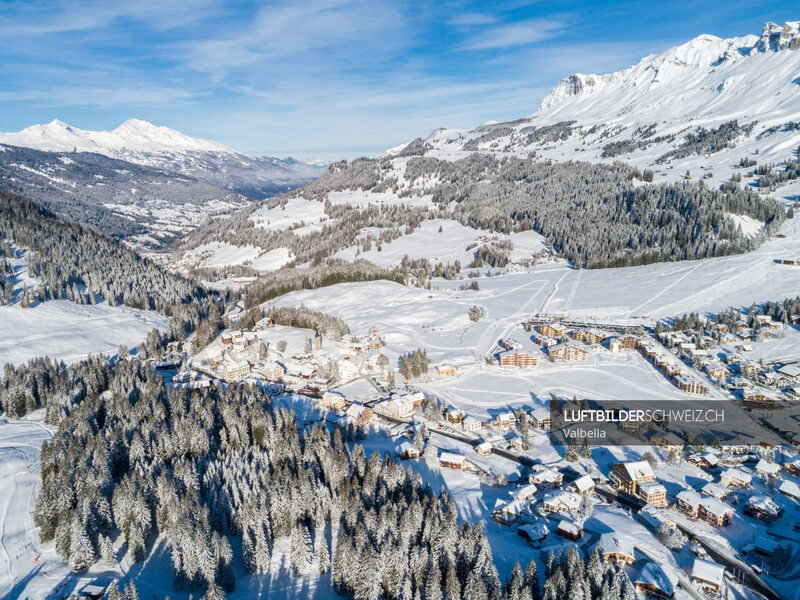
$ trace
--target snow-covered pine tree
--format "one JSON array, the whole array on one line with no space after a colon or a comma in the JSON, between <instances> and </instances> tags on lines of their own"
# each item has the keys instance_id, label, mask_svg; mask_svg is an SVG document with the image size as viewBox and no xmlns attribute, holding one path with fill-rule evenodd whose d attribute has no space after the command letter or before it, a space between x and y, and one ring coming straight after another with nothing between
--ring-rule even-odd
<instances>
[{"instance_id":1,"label":"snow-covered pine tree","mask_svg":"<svg viewBox=\"0 0 800 600\"><path fill-rule=\"evenodd\" d=\"M319 555L319 567L320 573L326 573L330 570L331 566L330 557L328 549L328 544L324 537L324 533L319 536L321 537Z\"/></svg>"},{"instance_id":2,"label":"snow-covered pine tree","mask_svg":"<svg viewBox=\"0 0 800 600\"><path fill-rule=\"evenodd\" d=\"M101 534L100 539L100 552L104 565L109 568L113 568L117 566L116 552L109 537Z\"/></svg>"},{"instance_id":3,"label":"snow-covered pine tree","mask_svg":"<svg viewBox=\"0 0 800 600\"><path fill-rule=\"evenodd\" d=\"M96 562L96 555L95 550L83 524L79 519L75 518L72 523L71 528L70 547L68 561L70 568L74 571L82 571L87 569Z\"/></svg>"},{"instance_id":4,"label":"snow-covered pine tree","mask_svg":"<svg viewBox=\"0 0 800 600\"><path fill-rule=\"evenodd\" d=\"M310 572L312 565L313 557L311 537L307 527L301 523L297 523L292 530L291 537L291 564L296 573L303 575Z\"/></svg>"},{"instance_id":5,"label":"snow-covered pine tree","mask_svg":"<svg viewBox=\"0 0 800 600\"><path fill-rule=\"evenodd\" d=\"M528 564L525 571L525 585L530 591L532 600L539 600L541 596L540 584L539 581L537 565L535 560L531 559Z\"/></svg>"}]
</instances>

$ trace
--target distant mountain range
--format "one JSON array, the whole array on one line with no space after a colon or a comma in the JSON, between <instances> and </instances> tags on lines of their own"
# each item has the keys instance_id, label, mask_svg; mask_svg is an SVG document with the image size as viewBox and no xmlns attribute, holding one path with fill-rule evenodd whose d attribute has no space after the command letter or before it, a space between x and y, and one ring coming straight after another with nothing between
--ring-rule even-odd
<instances>
[{"instance_id":1,"label":"distant mountain range","mask_svg":"<svg viewBox=\"0 0 800 600\"><path fill-rule=\"evenodd\" d=\"M138 120L129 120L112 131L85 131L55 120L45 125L35 125L14 133L0 133L0 188L34 199L66 219L86 224L107 235L126 239L135 246L146 249L158 249L187 233L207 218L222 215L233 209L245 207L253 201L275 196L312 181L324 171L326 165L305 163L291 158L255 157L244 155L216 142L192 138L177 131Z\"/></svg>"},{"instance_id":2,"label":"distant mountain range","mask_svg":"<svg viewBox=\"0 0 800 600\"><path fill-rule=\"evenodd\" d=\"M739 155L759 151L759 163L785 160L800 142L800 132L794 127L800 118L800 20L782 25L767 23L760 34L727 39L703 34L682 45L646 57L628 69L604 75L574 74L564 79L544 98L536 114L510 122L490 122L473 129L438 129L429 136L390 150L389 155L423 155L452 160L477 152L501 155L534 156L542 159L604 161L625 160L639 167L654 167L671 160L675 172L665 174L670 180L685 176L685 168L678 173L677 163L696 170L698 159L719 153L726 160L734 150ZM698 128L721 131L723 140L706 135L710 143L670 152L688 143L687 135L698 133ZM714 180L723 180L731 174L732 165L713 159Z\"/></svg>"},{"instance_id":3,"label":"distant mountain range","mask_svg":"<svg viewBox=\"0 0 800 600\"><path fill-rule=\"evenodd\" d=\"M154 249L170 242L200 224L209 216L217 215L248 205L251 200L237 193L197 179L89 152L50 152L15 146L0 145L0 188L24 196L41 203L62 218L87 225L111 237L128 239L131 243Z\"/></svg>"},{"instance_id":4,"label":"distant mountain range","mask_svg":"<svg viewBox=\"0 0 800 600\"><path fill-rule=\"evenodd\" d=\"M175 130L132 118L111 131L86 131L56 120L44 125L35 125L14 133L0 133L0 143L52 152L96 153L111 158L192 177L254 199L261 199L279 194L302 185L318 177L325 170L325 165L300 161L292 158L258 157L243 154L216 142L193 138Z\"/></svg>"}]
</instances>

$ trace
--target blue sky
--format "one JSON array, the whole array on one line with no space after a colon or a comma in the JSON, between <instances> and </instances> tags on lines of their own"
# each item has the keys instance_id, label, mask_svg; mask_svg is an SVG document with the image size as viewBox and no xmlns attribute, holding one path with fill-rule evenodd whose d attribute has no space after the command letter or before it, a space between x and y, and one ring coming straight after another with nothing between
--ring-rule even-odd
<instances>
[{"instance_id":1,"label":"blue sky","mask_svg":"<svg viewBox=\"0 0 800 600\"><path fill-rule=\"evenodd\" d=\"M110 129L132 116L177 129L194 136L214 139L245 152L334 159L373 154L441 127L471 127L488 120L507 120L534 113L544 94L571 72L606 72L627 67L646 54L657 52L706 32L723 38L760 32L764 21L800 20L796 1L661 2L633 1L514 1L501 2L372 0L306 0L302 2L233 2L141 0L137 2L0 1L0 130L10 131L57 118L84 129Z\"/></svg>"}]
</instances>

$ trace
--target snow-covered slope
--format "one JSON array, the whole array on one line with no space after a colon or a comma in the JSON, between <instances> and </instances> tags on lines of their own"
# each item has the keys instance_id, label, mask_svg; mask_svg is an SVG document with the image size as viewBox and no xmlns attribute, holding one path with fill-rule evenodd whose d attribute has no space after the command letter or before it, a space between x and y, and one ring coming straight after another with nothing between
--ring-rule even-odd
<instances>
[{"instance_id":1,"label":"snow-covered slope","mask_svg":"<svg viewBox=\"0 0 800 600\"><path fill-rule=\"evenodd\" d=\"M603 123L629 122L632 117L640 121L667 121L684 117L713 120L721 118L762 119L766 115L788 119L796 115L800 98L798 83L800 37L799 22L789 22L783 27L770 23L766 24L760 37L752 35L730 39L723 39L709 35L702 35L682 45L659 54L646 56L637 64L625 70L601 76L575 74L563 80L543 101L536 115L537 121L554 121L569 118L584 123Z\"/></svg>"},{"instance_id":2,"label":"snow-covered slope","mask_svg":"<svg viewBox=\"0 0 800 600\"><path fill-rule=\"evenodd\" d=\"M312 180L320 174L323 167L289 158L259 157L245 155L214 141L193 138L175 130L132 118L111 131L89 131L76 128L58 120L45 124L34 125L18 132L0 133L0 143L46 151L63 152L90 152L125 161L191 176L214 185L230 189L247 196L259 199L281 193Z\"/></svg>"},{"instance_id":3,"label":"snow-covered slope","mask_svg":"<svg viewBox=\"0 0 800 600\"><path fill-rule=\"evenodd\" d=\"M199 151L235 154L234 150L213 141L193 138L164 126L156 126L138 119L130 119L111 131L88 131L73 127L55 118L51 123L34 125L13 133L0 133L0 141L8 144L52 151L94 152L123 159L131 152L158 153L168 151Z\"/></svg>"},{"instance_id":4,"label":"snow-covered slope","mask_svg":"<svg viewBox=\"0 0 800 600\"><path fill-rule=\"evenodd\" d=\"M668 152L685 143L685 136L701 127L711 130L736 119L741 130L712 151L693 152L691 156L672 158L671 169L661 169L669 181L683 177L686 171L706 167L703 173L692 173L696 177L710 171L715 182L727 180L741 157L759 153L758 164L789 159L800 142L800 132L790 125L800 113L800 20L781 25L766 23L761 34L725 39L703 34L680 46L645 57L635 65L618 72L601 75L574 74L562 80L542 102L536 114L512 122L485 124L472 130L440 129L415 144L427 155L453 160L475 152L523 155L534 153L542 159L604 161L625 160L639 167L657 166L670 160L657 161ZM411 145L391 149L389 155L398 155ZM620 143L615 152L603 151L614 142Z\"/></svg>"}]
</instances>

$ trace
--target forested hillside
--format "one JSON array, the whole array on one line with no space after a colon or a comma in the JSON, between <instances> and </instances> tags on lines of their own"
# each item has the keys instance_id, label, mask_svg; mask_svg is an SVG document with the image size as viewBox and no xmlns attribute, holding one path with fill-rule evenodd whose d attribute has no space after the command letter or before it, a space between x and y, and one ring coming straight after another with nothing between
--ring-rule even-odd
<instances>
[{"instance_id":1,"label":"forested hillside","mask_svg":"<svg viewBox=\"0 0 800 600\"><path fill-rule=\"evenodd\" d=\"M249 200L237 193L185 175L181 175L88 152L50 152L0 144L0 188L36 200L63 218L90 226L100 232L116 238L147 234L163 243L173 240L177 231L199 225L207 214L217 214L247 205Z\"/></svg>"},{"instance_id":2,"label":"forested hillside","mask_svg":"<svg viewBox=\"0 0 800 600\"><path fill-rule=\"evenodd\" d=\"M123 536L129 561L140 562L148 557L156 539L165 541L171 558L173 587L217 599L237 586L233 552L240 552L247 574L269 573L275 539L290 538L290 565L298 576L319 570L344 597L368 600L421 598L531 600L573 597L634 598L632 585L623 571L602 561L597 551L586 563L576 551L549 557L543 586L533 560L524 572L518 565L502 585L483 529L460 519L454 500L443 491L437 494L412 471L377 453L367 457L361 444L347 445L340 434L316 426L300 431L293 412L274 406L269 395L255 387L233 386L224 391L167 392L159 379L139 361L120 361L115 368L87 365L74 376L93 380L91 392L62 421L52 441L42 451L42 486L34 512L44 540L54 540L58 554L75 570L84 570L99 560L116 562L110 539ZM231 543L231 537L241 537L241 545Z\"/></svg>"},{"instance_id":3,"label":"forested hillside","mask_svg":"<svg viewBox=\"0 0 800 600\"><path fill-rule=\"evenodd\" d=\"M538 162L533 158L498 158L492 155L474 154L456 162L415 155L401 168L388 158L335 163L324 176L302 189L302 196L326 202L326 211L332 218L336 211L345 212L345 206L331 207L326 201L328 193L342 190L392 191L403 199L430 193L436 210L375 207L362 211L351 208L354 218L339 220L316 233L297 239L290 231L274 232L256 229L242 212L224 227L221 223L195 233L196 240L211 235L238 244L252 243L267 248L284 246L301 249L310 243L319 249L318 254L331 253L351 243L358 229L367 225L394 227L405 224L411 226L421 218L452 218L468 226L510 233L533 229L544 235L560 255L586 268L638 265L671 260L685 260L742 253L755 248L786 219L782 204L732 184L716 190L701 182L647 183L653 175L622 164L609 165L580 162ZM745 215L766 224L760 233L752 238L744 234L728 214ZM309 258L305 252L298 261Z\"/></svg>"},{"instance_id":4,"label":"forested hillside","mask_svg":"<svg viewBox=\"0 0 800 600\"><path fill-rule=\"evenodd\" d=\"M31 275L43 281L37 292L44 299L71 299L88 302L99 300L112 304L124 304L131 307L164 311L173 305L191 303L206 297L209 293L183 277L168 273L153 261L142 257L113 240L86 227L65 221L31 200L0 190L0 238L5 242L12 242L31 250L28 261Z\"/></svg>"},{"instance_id":5,"label":"forested hillside","mask_svg":"<svg viewBox=\"0 0 800 600\"><path fill-rule=\"evenodd\" d=\"M294 258L289 266L300 265L310 261L317 262L331 256L339 250L353 244L363 228L370 227L401 229L408 234L425 219L434 218L436 212L422 207L412 207L404 204L388 205L375 205L359 208L344 204L324 203L324 209L327 219L318 230L296 234L293 229L270 229L258 227L251 218L254 212L263 206L277 206L287 201L288 195L251 205L234 213L229 219L209 219L200 227L188 235L181 244L182 248L190 249L212 241L226 242L240 246L256 246L266 250L286 247Z\"/></svg>"},{"instance_id":6,"label":"forested hillside","mask_svg":"<svg viewBox=\"0 0 800 600\"><path fill-rule=\"evenodd\" d=\"M198 331L198 343L202 346L214 338L222 324L221 316L232 299L231 294L203 288L194 281L166 271L160 265L143 257L114 240L81 225L64 221L37 203L0 190L0 248L13 243L28 250L26 256L29 274L40 282L24 291L24 305L51 300L69 300L82 304L105 302L111 305L122 304L133 308L154 310L171 317L167 332L162 334L154 330L140 349L156 353L171 339L181 340L194 331ZM9 299L13 295L12 274L4 268L0 276L4 280L3 295ZM0 264L6 266L6 259L0 256Z\"/></svg>"}]
</instances>

